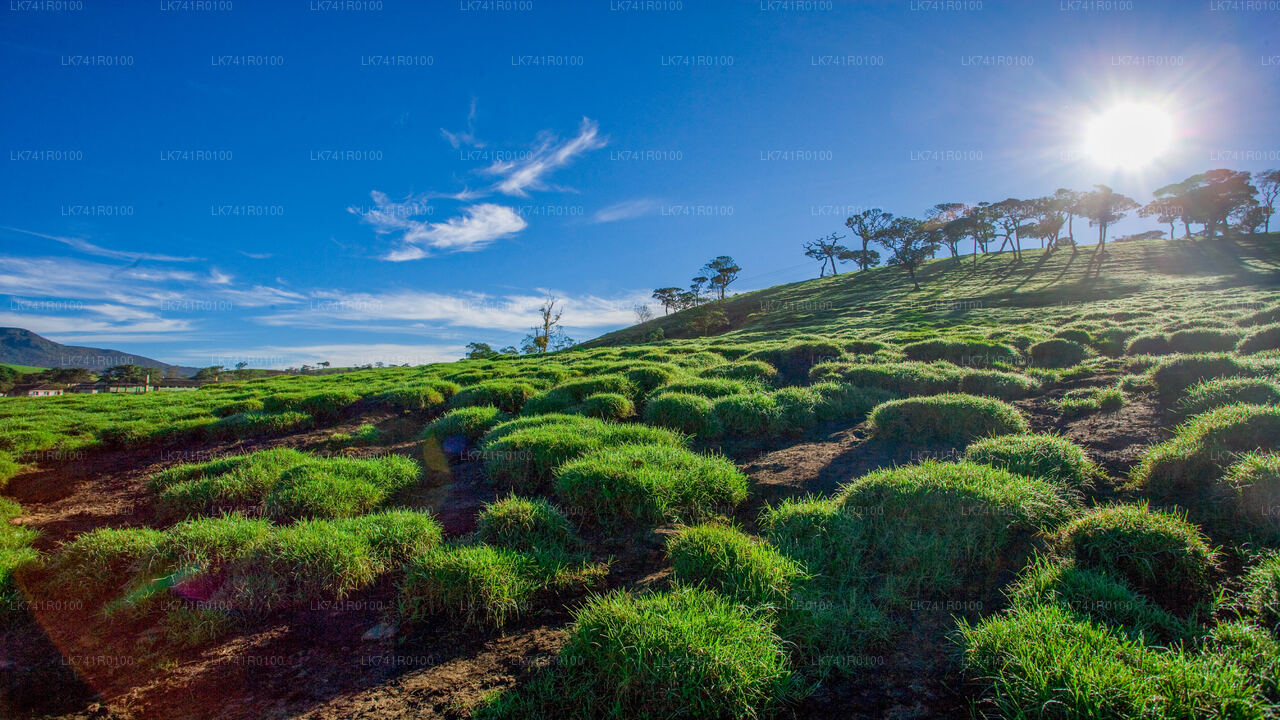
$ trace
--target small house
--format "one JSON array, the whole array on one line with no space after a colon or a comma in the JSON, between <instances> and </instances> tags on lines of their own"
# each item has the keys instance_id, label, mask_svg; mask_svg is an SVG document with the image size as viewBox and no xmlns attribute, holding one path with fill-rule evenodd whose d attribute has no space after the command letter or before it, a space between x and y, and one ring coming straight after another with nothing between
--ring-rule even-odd
<instances>
[{"instance_id":1,"label":"small house","mask_svg":"<svg viewBox=\"0 0 1280 720\"><path fill-rule=\"evenodd\" d=\"M71 385L66 392L81 394L95 394L107 392L107 384L100 382L87 382Z\"/></svg>"},{"instance_id":2,"label":"small house","mask_svg":"<svg viewBox=\"0 0 1280 720\"><path fill-rule=\"evenodd\" d=\"M56 396L64 394L64 387L52 384L41 384L27 389L25 394L29 397L35 397Z\"/></svg>"}]
</instances>

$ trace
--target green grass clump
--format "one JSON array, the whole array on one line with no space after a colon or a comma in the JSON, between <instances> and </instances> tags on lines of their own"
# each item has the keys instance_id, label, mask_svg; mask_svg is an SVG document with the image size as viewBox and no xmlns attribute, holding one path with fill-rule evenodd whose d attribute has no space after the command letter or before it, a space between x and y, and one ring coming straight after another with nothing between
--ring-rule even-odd
<instances>
[{"instance_id":1,"label":"green grass clump","mask_svg":"<svg viewBox=\"0 0 1280 720\"><path fill-rule=\"evenodd\" d=\"M697 454L679 447L667 445L627 445L602 449L565 464L557 473L556 492L561 501L584 518L591 518L611 528L637 523L652 525L668 522L691 522L723 512L729 512L747 497L747 479L733 464L724 458Z\"/></svg>"},{"instance_id":2,"label":"green grass clump","mask_svg":"<svg viewBox=\"0 0 1280 720\"><path fill-rule=\"evenodd\" d=\"M1169 337L1169 346L1173 352L1182 353L1202 353L1225 352L1233 350L1240 339L1240 333L1236 332L1205 328L1183 329L1172 333Z\"/></svg>"},{"instance_id":3,"label":"green grass clump","mask_svg":"<svg viewBox=\"0 0 1280 720\"><path fill-rule=\"evenodd\" d=\"M650 403L657 397L669 393L689 394L711 399L760 390L762 386L758 383L726 378L704 377L706 378L692 378L676 379L660 388L656 396L649 399Z\"/></svg>"},{"instance_id":4,"label":"green grass clump","mask_svg":"<svg viewBox=\"0 0 1280 720\"><path fill-rule=\"evenodd\" d=\"M78 535L60 548L53 561L52 568L59 585L68 592L87 597L102 597L120 589L136 573L145 571L153 567L160 556L160 547L165 537L161 531L147 528L102 528Z\"/></svg>"},{"instance_id":5,"label":"green grass clump","mask_svg":"<svg viewBox=\"0 0 1280 720\"><path fill-rule=\"evenodd\" d=\"M1160 650L1082 618L1057 604L1045 604L990 618L976 625L960 624L966 674L989 685L987 702L998 717L1038 719L1077 718L1163 718L1189 720L1208 717L1261 719L1269 716L1268 704L1245 668L1177 650Z\"/></svg>"},{"instance_id":6,"label":"green grass clump","mask_svg":"<svg viewBox=\"0 0 1280 720\"><path fill-rule=\"evenodd\" d=\"M229 580L220 592L237 608L255 613L322 600L340 600L353 592L371 585L385 566L376 555L368 539L337 522L322 520L302 520L291 525L279 528L268 542L256 547L232 567Z\"/></svg>"},{"instance_id":7,"label":"green grass clump","mask_svg":"<svg viewBox=\"0 0 1280 720\"><path fill-rule=\"evenodd\" d=\"M961 373L954 365L943 363L904 362L900 363L858 363L844 364L834 363L815 366L810 377L815 381L837 381L856 386L880 389L906 396L935 394L957 390Z\"/></svg>"},{"instance_id":8,"label":"green grass clump","mask_svg":"<svg viewBox=\"0 0 1280 720\"><path fill-rule=\"evenodd\" d=\"M1261 378L1221 378L1197 383L1190 388L1176 405L1176 411L1185 416L1193 416L1226 405L1241 403L1260 405L1280 404L1280 386L1275 381Z\"/></svg>"},{"instance_id":9,"label":"green grass clump","mask_svg":"<svg viewBox=\"0 0 1280 720\"><path fill-rule=\"evenodd\" d=\"M307 395L299 400L296 407L282 408L288 410L300 410L315 418L317 422L329 423L335 421L349 408L361 400L361 396L354 392L342 390L334 390Z\"/></svg>"},{"instance_id":10,"label":"green grass clump","mask_svg":"<svg viewBox=\"0 0 1280 720\"><path fill-rule=\"evenodd\" d=\"M574 380L530 398L522 411L526 415L557 413L582 412L581 404L590 396L603 393L620 395L629 400L638 394L637 386L627 377L622 375L604 375L596 377Z\"/></svg>"},{"instance_id":11,"label":"green grass clump","mask_svg":"<svg viewBox=\"0 0 1280 720\"><path fill-rule=\"evenodd\" d=\"M395 410L421 412L445 406L447 396L434 386L419 386L415 387L400 388L382 393L377 398L378 402Z\"/></svg>"},{"instance_id":12,"label":"green grass clump","mask_svg":"<svg viewBox=\"0 0 1280 720\"><path fill-rule=\"evenodd\" d=\"M958 390L963 393L990 396L1005 400L1019 399L1027 396L1039 386L1031 379L1018 373L994 370L969 370L962 372L959 378Z\"/></svg>"},{"instance_id":13,"label":"green grass clump","mask_svg":"<svg viewBox=\"0 0 1280 720\"><path fill-rule=\"evenodd\" d=\"M297 411L267 412L261 411L248 411L227 416L207 425L207 432L211 438L218 439L282 435L302 431L314 425L313 417L308 413Z\"/></svg>"},{"instance_id":14,"label":"green grass clump","mask_svg":"<svg viewBox=\"0 0 1280 720\"><path fill-rule=\"evenodd\" d=\"M1089 355L1087 347L1078 342L1061 338L1054 338L1031 345L1028 351L1029 356L1034 366L1052 368L1064 368L1074 366L1085 360Z\"/></svg>"},{"instance_id":15,"label":"green grass clump","mask_svg":"<svg viewBox=\"0 0 1280 720\"><path fill-rule=\"evenodd\" d=\"M360 460L339 457L319 459L298 465L284 472L264 501L266 513L279 520L306 518L342 518L363 514L386 502L391 495L417 483L422 469L413 459L392 455L376 459Z\"/></svg>"},{"instance_id":16,"label":"green grass clump","mask_svg":"<svg viewBox=\"0 0 1280 720\"><path fill-rule=\"evenodd\" d=\"M649 424L672 429L691 436L702 438L712 438L718 436L722 429L717 420L711 401L706 396L664 389L661 393L647 401L644 412L644 420Z\"/></svg>"},{"instance_id":17,"label":"green grass clump","mask_svg":"<svg viewBox=\"0 0 1280 720\"><path fill-rule=\"evenodd\" d=\"M24 594L17 581L17 575L25 569L40 564L40 555L31 545L38 535L36 531L11 524L9 521L21 513L21 508L19 504L7 498L0 497L0 624L7 625L11 617L19 614L23 608Z\"/></svg>"},{"instance_id":18,"label":"green grass clump","mask_svg":"<svg viewBox=\"0 0 1280 720\"><path fill-rule=\"evenodd\" d=\"M748 355L746 359L761 361L776 369L778 381L788 385L804 381L813 367L821 363L838 361L844 358L846 352L838 343L825 340L807 340L791 343L782 347L761 349Z\"/></svg>"},{"instance_id":19,"label":"green grass clump","mask_svg":"<svg viewBox=\"0 0 1280 720\"><path fill-rule=\"evenodd\" d=\"M753 538L735 528L718 524L704 524L682 529L668 540L666 550L676 581L683 584L704 586L743 603L759 606L786 605L794 585L805 576L798 563L784 556L766 543Z\"/></svg>"},{"instance_id":20,"label":"green grass clump","mask_svg":"<svg viewBox=\"0 0 1280 720\"><path fill-rule=\"evenodd\" d=\"M1125 348L1125 354L1130 356L1141 355L1150 355L1157 356L1170 354L1174 352L1170 345L1168 336L1164 334L1143 334L1129 340Z\"/></svg>"},{"instance_id":21,"label":"green grass clump","mask_svg":"<svg viewBox=\"0 0 1280 720\"><path fill-rule=\"evenodd\" d=\"M1229 467L1222 483L1225 496L1222 501L1234 511L1230 516L1239 526L1275 536L1280 527L1280 454L1247 453L1238 461Z\"/></svg>"},{"instance_id":22,"label":"green grass clump","mask_svg":"<svg viewBox=\"0 0 1280 720\"><path fill-rule=\"evenodd\" d=\"M1065 438L1057 435L1025 433L992 437L977 441L968 447L963 458L967 461L989 465L1033 478L1037 478L1074 491L1087 491L1103 473L1101 469L1082 448Z\"/></svg>"},{"instance_id":23,"label":"green grass clump","mask_svg":"<svg viewBox=\"0 0 1280 720\"><path fill-rule=\"evenodd\" d=\"M375 558L384 569L394 566L441 543L443 534L442 528L430 513L416 510L396 509L334 520L330 523L339 530L355 535L368 543Z\"/></svg>"},{"instance_id":24,"label":"green grass clump","mask_svg":"<svg viewBox=\"0 0 1280 720\"><path fill-rule=\"evenodd\" d=\"M814 410L816 419L820 421L838 421L850 424L856 424L862 422L874 408L884 402L898 398L898 394L878 388L867 388L844 383L830 382L819 382L810 387L820 395L820 400Z\"/></svg>"},{"instance_id":25,"label":"green grass clump","mask_svg":"<svg viewBox=\"0 0 1280 720\"><path fill-rule=\"evenodd\" d=\"M1053 335L1054 338L1058 338L1076 343L1080 345L1087 346L1094 342L1094 338L1089 331L1082 328L1066 328L1056 331Z\"/></svg>"},{"instance_id":26,"label":"green grass clump","mask_svg":"<svg viewBox=\"0 0 1280 720\"><path fill-rule=\"evenodd\" d=\"M1117 505L1094 510L1069 522L1057 531L1054 538L1056 547L1064 556L1072 558L1078 567L1112 573L1165 609L1183 616L1189 615L1211 600L1211 580L1217 559L1197 527L1170 513L1153 512L1143 505Z\"/></svg>"},{"instance_id":27,"label":"green grass clump","mask_svg":"<svg viewBox=\"0 0 1280 720\"><path fill-rule=\"evenodd\" d=\"M1180 355L1154 366L1149 372L1152 380L1161 396L1167 401L1176 400L1190 387L1202 381L1224 377L1251 376L1255 375L1255 367L1229 354L1206 354Z\"/></svg>"},{"instance_id":28,"label":"green grass clump","mask_svg":"<svg viewBox=\"0 0 1280 720\"><path fill-rule=\"evenodd\" d=\"M1144 638L1162 643L1176 642L1193 638L1196 633L1196 624L1173 615L1136 592L1121 579L1107 572L1079 567L1072 561L1057 561L1038 555L1006 593L1013 608L1032 609L1038 605L1056 604L1078 616L1122 632L1132 638Z\"/></svg>"},{"instance_id":29,"label":"green grass clump","mask_svg":"<svg viewBox=\"0 0 1280 720\"><path fill-rule=\"evenodd\" d=\"M776 430L779 435L791 437L800 435L816 423L817 410L823 399L819 391L812 387L786 387L772 393L777 409Z\"/></svg>"},{"instance_id":30,"label":"green grass clump","mask_svg":"<svg viewBox=\"0 0 1280 720\"><path fill-rule=\"evenodd\" d=\"M486 471L492 481L516 490L532 492L547 489L556 468L573 459L600 448L630 443L681 446L683 442L681 436L667 429L640 425L617 424L580 416L558 416L548 415L521 419L496 427L486 435L483 448Z\"/></svg>"},{"instance_id":31,"label":"green grass clump","mask_svg":"<svg viewBox=\"0 0 1280 720\"><path fill-rule=\"evenodd\" d=\"M784 647L766 619L711 591L688 588L665 593L636 595L619 592L593 597L575 613L575 621L557 664L572 673L564 679L558 704L564 714L553 711L550 716L576 716L613 719L691 717L752 719L765 716L788 701L795 691Z\"/></svg>"},{"instance_id":32,"label":"green grass clump","mask_svg":"<svg viewBox=\"0 0 1280 720\"><path fill-rule=\"evenodd\" d=\"M1280 350L1280 324L1268 326L1258 330L1241 339L1235 348L1237 353L1248 355L1270 350Z\"/></svg>"},{"instance_id":33,"label":"green grass clump","mask_svg":"<svg viewBox=\"0 0 1280 720\"><path fill-rule=\"evenodd\" d=\"M967 367L989 367L996 363L1009 363L1018 360L1018 353L1014 348L1008 345L987 340L931 339L903 345L902 351L908 360L927 362L944 361Z\"/></svg>"},{"instance_id":34,"label":"green grass clump","mask_svg":"<svg viewBox=\"0 0 1280 720\"><path fill-rule=\"evenodd\" d=\"M1266 308L1239 319L1235 324L1241 327L1252 327L1260 325L1266 325L1280 322L1280 304L1270 308Z\"/></svg>"},{"instance_id":35,"label":"green grass clump","mask_svg":"<svg viewBox=\"0 0 1280 720\"><path fill-rule=\"evenodd\" d=\"M528 399L534 396L538 390L531 384L509 380L490 380L466 387L459 391L450 401L453 407L492 406L510 414L519 413Z\"/></svg>"},{"instance_id":36,"label":"green grass clump","mask_svg":"<svg viewBox=\"0 0 1280 720\"><path fill-rule=\"evenodd\" d=\"M426 425L421 434L422 441L438 444L444 452L451 454L459 454L475 443L492 428L508 419L507 415L494 406L479 405L450 410Z\"/></svg>"},{"instance_id":37,"label":"green grass clump","mask_svg":"<svg viewBox=\"0 0 1280 720\"><path fill-rule=\"evenodd\" d=\"M565 558L557 553L523 552L484 544L435 548L412 558L407 564L400 588L399 613L409 623L419 624L436 615L444 615L461 623L485 629L501 629L557 592L583 589L597 583L603 576L605 567Z\"/></svg>"},{"instance_id":38,"label":"green grass clump","mask_svg":"<svg viewBox=\"0 0 1280 720\"><path fill-rule=\"evenodd\" d=\"M1274 551L1264 556L1247 570L1243 579L1243 589L1241 595L1241 607L1248 616L1275 634L1280 634L1280 554Z\"/></svg>"},{"instance_id":39,"label":"green grass clump","mask_svg":"<svg viewBox=\"0 0 1280 720\"><path fill-rule=\"evenodd\" d=\"M1068 391L1056 404L1057 408L1064 418L1075 418L1093 412L1113 412L1124 407L1127 398L1121 386L1095 388L1082 388Z\"/></svg>"},{"instance_id":40,"label":"green grass clump","mask_svg":"<svg viewBox=\"0 0 1280 720\"><path fill-rule=\"evenodd\" d=\"M605 420L623 420L636 416L634 403L626 396L618 393L596 393L585 398L581 404L580 409L584 415Z\"/></svg>"},{"instance_id":41,"label":"green grass clump","mask_svg":"<svg viewBox=\"0 0 1280 720\"><path fill-rule=\"evenodd\" d=\"M961 587L995 587L994 576L1029 550L1031 537L1071 516L1074 506L1051 484L985 465L930 462L876 471L850 482L831 499L789 500L766 510L760 522L770 540L785 554L801 562L815 577L811 582L828 600L839 603L852 593L874 598L885 607L905 611L914 599L943 596Z\"/></svg>"},{"instance_id":42,"label":"green grass clump","mask_svg":"<svg viewBox=\"0 0 1280 720\"><path fill-rule=\"evenodd\" d=\"M1227 467L1249 452L1275 450L1280 442L1280 407L1242 404L1221 407L1193 417L1177 429L1175 438L1150 449L1130 474L1130 483L1161 501L1180 502L1188 507L1196 507L1213 498Z\"/></svg>"},{"instance_id":43,"label":"green grass clump","mask_svg":"<svg viewBox=\"0 0 1280 720\"><path fill-rule=\"evenodd\" d=\"M478 541L492 546L523 551L568 551L580 543L570 522L561 510L544 499L532 499L520 498L513 495L486 505L481 511L476 521L476 537Z\"/></svg>"},{"instance_id":44,"label":"green grass clump","mask_svg":"<svg viewBox=\"0 0 1280 720\"><path fill-rule=\"evenodd\" d=\"M730 437L749 437L753 438L766 437L772 434L778 422L779 409L777 402L772 394L764 392L754 392L725 396L715 400L712 409L717 422L724 434Z\"/></svg>"},{"instance_id":45,"label":"green grass clump","mask_svg":"<svg viewBox=\"0 0 1280 720\"><path fill-rule=\"evenodd\" d=\"M315 460L313 456L288 448L276 448L268 450L222 458L206 462L174 466L152 476L148 484L151 490L159 493L157 504L162 516L170 518L180 518L249 508L258 504L275 486L285 472L294 467Z\"/></svg>"},{"instance_id":46,"label":"green grass clump","mask_svg":"<svg viewBox=\"0 0 1280 720\"><path fill-rule=\"evenodd\" d=\"M1007 403L990 398L963 394L945 394L929 397L917 397L888 401L876 407L870 414L869 422L875 436L891 441L917 443L934 441L960 444L984 436L1028 432L1030 428L1020 411Z\"/></svg>"},{"instance_id":47,"label":"green grass clump","mask_svg":"<svg viewBox=\"0 0 1280 720\"><path fill-rule=\"evenodd\" d=\"M746 360L744 361L731 362L706 368L699 373L704 377L713 378L721 378L766 384L772 384L778 375L778 370L768 363L760 360Z\"/></svg>"},{"instance_id":48,"label":"green grass clump","mask_svg":"<svg viewBox=\"0 0 1280 720\"><path fill-rule=\"evenodd\" d=\"M8 453L0 452L0 489L4 488L9 480L17 475L22 470L22 465L14 460Z\"/></svg>"}]
</instances>

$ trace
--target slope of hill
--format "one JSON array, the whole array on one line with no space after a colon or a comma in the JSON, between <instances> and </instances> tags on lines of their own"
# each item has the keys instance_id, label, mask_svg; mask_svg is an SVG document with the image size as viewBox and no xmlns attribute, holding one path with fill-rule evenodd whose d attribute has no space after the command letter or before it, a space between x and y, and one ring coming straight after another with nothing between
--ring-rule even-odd
<instances>
[{"instance_id":1,"label":"slope of hill","mask_svg":"<svg viewBox=\"0 0 1280 720\"><path fill-rule=\"evenodd\" d=\"M1280 283L1280 234L1274 233L1253 239L1153 240L1109 244L1100 263L1093 246L1047 252L1028 249L1020 262L1009 253L980 255L975 266L973 256L932 260L918 271L921 289L915 292L904 270L885 266L862 272L855 271L747 292L692 309L676 312L587 341L584 348L645 342L660 328L665 338L686 338L711 334L730 342L781 337L793 332L846 333L916 324L948 324L957 321L987 325L1001 323L1019 309L1070 306L1143 295L1159 298L1171 291L1183 294Z\"/></svg>"},{"instance_id":2,"label":"slope of hill","mask_svg":"<svg viewBox=\"0 0 1280 720\"><path fill-rule=\"evenodd\" d=\"M197 368L172 365L146 357L127 353L117 350L80 346L64 345L50 340L28 330L17 328L0 328L0 363L30 366L41 368L78 367L98 371L117 365L130 364L162 370L175 368L181 376L188 377L195 374Z\"/></svg>"}]
</instances>

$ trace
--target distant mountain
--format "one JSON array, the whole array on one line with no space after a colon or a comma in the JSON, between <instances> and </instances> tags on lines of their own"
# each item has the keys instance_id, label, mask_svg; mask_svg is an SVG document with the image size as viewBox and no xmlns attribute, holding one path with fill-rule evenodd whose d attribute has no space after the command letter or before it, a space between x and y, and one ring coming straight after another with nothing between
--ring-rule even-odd
<instances>
[{"instance_id":1,"label":"distant mountain","mask_svg":"<svg viewBox=\"0 0 1280 720\"><path fill-rule=\"evenodd\" d=\"M157 360L116 350L90 347L65 345L50 340L28 330L17 328L0 328L0 363L6 363L47 368L68 367L80 367L99 372L115 365L132 364L163 371L176 367L176 374L188 378L197 372L197 368L171 365Z\"/></svg>"}]
</instances>

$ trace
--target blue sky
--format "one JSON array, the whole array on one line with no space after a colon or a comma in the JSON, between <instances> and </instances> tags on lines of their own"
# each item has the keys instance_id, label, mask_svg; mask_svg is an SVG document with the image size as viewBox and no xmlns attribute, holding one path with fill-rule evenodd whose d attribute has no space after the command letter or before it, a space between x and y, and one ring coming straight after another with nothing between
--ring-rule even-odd
<instances>
[{"instance_id":1,"label":"blue sky","mask_svg":"<svg viewBox=\"0 0 1280 720\"><path fill-rule=\"evenodd\" d=\"M932 203L1027 197L1104 182L1145 202L1155 187L1216 166L1255 171L1280 165L1280 51L1275 42L1280 13L1269 3L1114 1L695 2L402 0L242 2L28 2L12 1L0 21L3 175L0 197L0 325L24 327L63 342L113 347L183 364L417 363L457 358L469 340L518 345L547 291L565 300L568 333L581 340L633 323L632 307L655 287L684 284L714 255L731 254L744 269L734 291L816 277L818 264L803 257L800 243L842 229L849 212L872 206L916 216ZM1168 154L1139 172L1106 170L1080 154L1083 126L1102 109L1130 100L1158 104L1172 115L1177 139ZM1133 219L1116 231L1153 230L1155 222Z\"/></svg>"}]
</instances>

